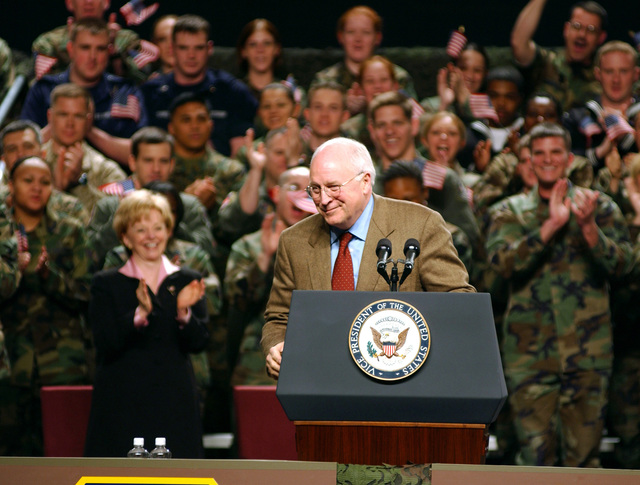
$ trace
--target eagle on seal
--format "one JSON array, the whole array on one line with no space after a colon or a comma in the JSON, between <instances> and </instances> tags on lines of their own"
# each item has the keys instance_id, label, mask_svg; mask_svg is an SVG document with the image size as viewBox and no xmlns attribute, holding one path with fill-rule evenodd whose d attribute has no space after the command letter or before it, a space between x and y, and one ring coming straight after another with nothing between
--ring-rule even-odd
<instances>
[{"instance_id":1,"label":"eagle on seal","mask_svg":"<svg viewBox=\"0 0 640 485\"><path fill-rule=\"evenodd\" d=\"M404 358L407 356L396 353L405 345L409 328L407 328L398 334L397 335L397 340L394 341L393 336L386 332L382 334L373 328L371 328L375 345L382 351L381 355L385 355L389 359L395 356L398 357Z\"/></svg>"}]
</instances>

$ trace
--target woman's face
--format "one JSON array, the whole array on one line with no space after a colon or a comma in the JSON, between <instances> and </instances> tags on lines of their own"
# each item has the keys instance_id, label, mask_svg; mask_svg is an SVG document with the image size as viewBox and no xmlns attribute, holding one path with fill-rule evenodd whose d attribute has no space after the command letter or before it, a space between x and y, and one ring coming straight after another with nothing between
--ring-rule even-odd
<instances>
[{"instance_id":1,"label":"woman's face","mask_svg":"<svg viewBox=\"0 0 640 485\"><path fill-rule=\"evenodd\" d=\"M267 30L258 30L249 36L242 50L242 57L247 60L249 71L254 71L259 73L272 72L274 62L280 52L280 46L275 41L272 35Z\"/></svg>"},{"instance_id":2,"label":"woman's face","mask_svg":"<svg viewBox=\"0 0 640 485\"><path fill-rule=\"evenodd\" d=\"M131 250L133 256L143 261L153 262L160 260L165 250L170 234L162 216L160 211L153 209L139 220L130 224L123 236L123 242L127 248Z\"/></svg>"},{"instance_id":3,"label":"woman's face","mask_svg":"<svg viewBox=\"0 0 640 485\"><path fill-rule=\"evenodd\" d=\"M480 92L483 81L486 75L486 66L484 57L479 52L471 50L467 50L462 52L456 66L462 71L464 84L471 93L476 93Z\"/></svg>"},{"instance_id":4,"label":"woman's face","mask_svg":"<svg viewBox=\"0 0 640 485\"><path fill-rule=\"evenodd\" d=\"M52 191L52 175L48 166L43 162L39 160L27 160L20 165L16 170L10 183L10 188L12 196L12 204L17 209L35 215L43 213Z\"/></svg>"},{"instance_id":5,"label":"woman's face","mask_svg":"<svg viewBox=\"0 0 640 485\"><path fill-rule=\"evenodd\" d=\"M383 62L372 62L367 66L362 75L362 88L364 92L367 103L370 103L376 95L398 89L398 84L393 79L391 74Z\"/></svg>"},{"instance_id":6,"label":"woman's face","mask_svg":"<svg viewBox=\"0 0 640 485\"><path fill-rule=\"evenodd\" d=\"M267 89L261 93L259 108L258 113L263 123L268 130L276 129L285 126L287 120L291 117L295 117L296 106L291 100L283 89Z\"/></svg>"},{"instance_id":7,"label":"woman's face","mask_svg":"<svg viewBox=\"0 0 640 485\"><path fill-rule=\"evenodd\" d=\"M455 158L462 145L462 137L456 124L450 116L444 116L432 124L423 141L430 154L433 161L440 163L443 165L449 165Z\"/></svg>"}]
</instances>

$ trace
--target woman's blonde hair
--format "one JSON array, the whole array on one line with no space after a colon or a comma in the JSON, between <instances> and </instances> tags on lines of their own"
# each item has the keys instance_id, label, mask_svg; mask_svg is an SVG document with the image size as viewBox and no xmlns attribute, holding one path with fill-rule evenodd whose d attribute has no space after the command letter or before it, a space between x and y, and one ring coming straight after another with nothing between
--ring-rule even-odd
<instances>
[{"instance_id":1,"label":"woman's blonde hair","mask_svg":"<svg viewBox=\"0 0 640 485\"><path fill-rule=\"evenodd\" d=\"M162 195L157 194L145 189L141 189L133 191L122 200L114 216L113 227L116 234L120 240L130 226L139 221L153 210L157 210L161 215L164 222L169 232L173 231L174 221L170 205L166 197Z\"/></svg>"}]
</instances>

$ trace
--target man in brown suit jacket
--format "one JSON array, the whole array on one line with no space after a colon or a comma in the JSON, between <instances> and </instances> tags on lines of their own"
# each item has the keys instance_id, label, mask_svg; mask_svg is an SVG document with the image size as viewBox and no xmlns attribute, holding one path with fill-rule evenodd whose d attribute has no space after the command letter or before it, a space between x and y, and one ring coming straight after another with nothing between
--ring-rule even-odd
<instances>
[{"instance_id":1,"label":"man in brown suit jacket","mask_svg":"<svg viewBox=\"0 0 640 485\"><path fill-rule=\"evenodd\" d=\"M375 181L375 170L369 153L361 143L343 138L335 138L321 145L316 151L311 162L309 192L315 203L319 213L301 221L283 232L279 241L272 288L265 314L266 323L263 329L262 346L267 358L267 371L273 378L278 378L291 298L293 290L331 290L332 269L337 257L340 235L347 230L354 235L348 245L353 265L355 289L361 291L385 291L390 287L376 271L377 264L376 245L381 238L388 238L394 248L403 248L408 237L419 240L421 251L415 262L413 271L400 288L401 291L446 291L475 292L473 286L469 285L467 271L459 259L443 219L437 212L414 203L392 200L372 194L372 188Z\"/></svg>"}]
</instances>

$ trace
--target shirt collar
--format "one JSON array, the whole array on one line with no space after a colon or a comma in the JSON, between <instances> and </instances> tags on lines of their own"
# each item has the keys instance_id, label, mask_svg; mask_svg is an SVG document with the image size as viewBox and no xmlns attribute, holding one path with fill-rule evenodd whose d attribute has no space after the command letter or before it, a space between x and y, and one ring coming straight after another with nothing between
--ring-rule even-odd
<instances>
[{"instance_id":1,"label":"shirt collar","mask_svg":"<svg viewBox=\"0 0 640 485\"><path fill-rule=\"evenodd\" d=\"M359 218L356 221L348 230L354 237L364 241L366 238L373 210L374 202L373 194L371 194L368 202ZM340 236L344 231L334 227L331 227L331 244L333 244Z\"/></svg>"}]
</instances>

